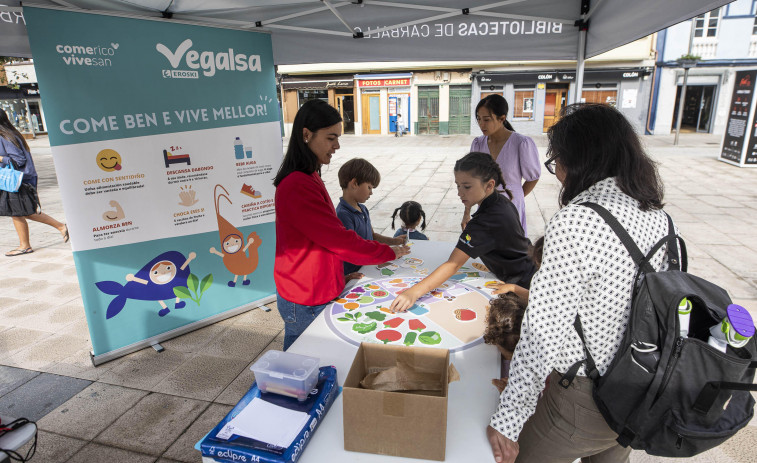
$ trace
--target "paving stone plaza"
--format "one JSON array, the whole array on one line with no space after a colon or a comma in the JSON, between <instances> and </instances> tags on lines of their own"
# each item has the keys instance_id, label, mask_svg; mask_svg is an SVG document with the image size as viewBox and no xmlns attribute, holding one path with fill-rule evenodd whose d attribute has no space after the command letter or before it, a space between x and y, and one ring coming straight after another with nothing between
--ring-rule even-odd
<instances>
[{"instance_id":1,"label":"paving stone plaza","mask_svg":"<svg viewBox=\"0 0 757 463\"><path fill-rule=\"evenodd\" d=\"M35 223L29 223L34 253L0 260L0 414L37 419L40 431L36 462L200 462L200 455L192 446L236 404L254 380L249 367L264 351L283 347L283 324L272 302L270 312L256 309L162 343L166 351L158 353L150 347L95 367L90 360L91 346L71 250L54 229ZM644 144L659 166L665 185L665 209L672 215L688 246L690 272L717 283L728 290L734 302L757 314L757 169L742 169L717 161L721 136L683 133L680 146L673 146L673 136L643 137ZM456 193L452 173L454 162L468 151L473 136L342 136L340 149L322 174L335 203L341 194L336 176L340 164L353 157L365 157L379 169L383 179L367 204L375 231L391 235L391 213L406 200L415 200L422 204L427 216L427 234L431 240L454 241L458 237L463 209ZM39 193L44 212L62 220L64 216L49 145L46 136L29 141L39 175ZM545 224L558 208L557 197L559 186L556 178L543 169L542 178L526 201L530 239L543 235ZM757 461L757 426L748 426L723 445L688 461L742 463ZM10 219L0 220L0 248L4 251L18 247L17 236ZM669 461L634 451L632 463ZM543 161L546 150L546 137L535 137Z\"/></svg>"}]
</instances>

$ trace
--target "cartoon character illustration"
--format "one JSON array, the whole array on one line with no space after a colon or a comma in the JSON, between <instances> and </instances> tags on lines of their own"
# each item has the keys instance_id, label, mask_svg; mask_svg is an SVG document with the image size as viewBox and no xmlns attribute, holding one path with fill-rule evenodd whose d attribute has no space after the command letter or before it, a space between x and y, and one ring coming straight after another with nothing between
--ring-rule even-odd
<instances>
[{"instance_id":1,"label":"cartoon character illustration","mask_svg":"<svg viewBox=\"0 0 757 463\"><path fill-rule=\"evenodd\" d=\"M117 221L125 219L125 214L120 204L116 200L111 200L108 204L116 210L110 210L106 211L102 214L102 218L107 221Z\"/></svg>"},{"instance_id":2,"label":"cartoon character illustration","mask_svg":"<svg viewBox=\"0 0 757 463\"><path fill-rule=\"evenodd\" d=\"M196 258L196 253L190 252L187 259L179 251L169 251L161 254L151 260L146 264L135 274L126 275L127 284L123 284L113 281L102 281L96 283L97 288L104 293L117 296L110 302L106 312L106 320L116 316L124 307L128 299L151 301L158 301L161 307L157 314L162 317L171 312L164 301L175 297L174 309L181 309L187 304L178 298L173 291L175 287L187 285L187 280L190 273L189 263Z\"/></svg>"},{"instance_id":3,"label":"cartoon character illustration","mask_svg":"<svg viewBox=\"0 0 757 463\"><path fill-rule=\"evenodd\" d=\"M243 275L242 285L250 285L250 280L246 277L254 272L258 265L258 249L262 243L260 238L256 232L249 233L245 245L242 233L222 216L219 211L219 203L221 198L227 199L229 204L233 204L228 195L228 191L221 185L216 185L214 192L215 205L221 245L221 252L212 247L209 252L222 258L225 266L234 276L233 280L228 282L228 287L235 287L239 276ZM219 188L223 190L225 194L216 194Z\"/></svg>"}]
</instances>

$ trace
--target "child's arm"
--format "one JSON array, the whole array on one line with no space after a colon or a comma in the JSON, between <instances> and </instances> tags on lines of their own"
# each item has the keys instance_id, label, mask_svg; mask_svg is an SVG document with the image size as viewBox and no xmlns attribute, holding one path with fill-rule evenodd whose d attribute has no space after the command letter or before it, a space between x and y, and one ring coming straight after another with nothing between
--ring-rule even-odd
<instances>
[{"instance_id":1,"label":"child's arm","mask_svg":"<svg viewBox=\"0 0 757 463\"><path fill-rule=\"evenodd\" d=\"M406 235L400 235L396 237L388 237L377 233L373 230L373 239L381 243L391 245L400 245L405 244Z\"/></svg>"},{"instance_id":2,"label":"child's arm","mask_svg":"<svg viewBox=\"0 0 757 463\"><path fill-rule=\"evenodd\" d=\"M448 260L437 268L427 277L418 283L402 293L392 302L390 309L394 312L402 312L406 311L412 307L420 296L438 287L456 273L465 263L470 257L462 251L456 248L451 254Z\"/></svg>"},{"instance_id":3,"label":"child's arm","mask_svg":"<svg viewBox=\"0 0 757 463\"><path fill-rule=\"evenodd\" d=\"M506 283L500 283L492 286L496 289L493 291L493 295L504 294L511 292L516 294L524 303L528 303L529 294L529 290L514 284Z\"/></svg>"},{"instance_id":4,"label":"child's arm","mask_svg":"<svg viewBox=\"0 0 757 463\"><path fill-rule=\"evenodd\" d=\"M132 282L136 282L145 285L149 284L148 283L148 281L137 277L132 274L127 274L125 278L127 281Z\"/></svg>"},{"instance_id":5,"label":"child's arm","mask_svg":"<svg viewBox=\"0 0 757 463\"><path fill-rule=\"evenodd\" d=\"M213 247L211 247L209 251L211 253L223 258L224 256L224 254L223 253L218 251Z\"/></svg>"}]
</instances>

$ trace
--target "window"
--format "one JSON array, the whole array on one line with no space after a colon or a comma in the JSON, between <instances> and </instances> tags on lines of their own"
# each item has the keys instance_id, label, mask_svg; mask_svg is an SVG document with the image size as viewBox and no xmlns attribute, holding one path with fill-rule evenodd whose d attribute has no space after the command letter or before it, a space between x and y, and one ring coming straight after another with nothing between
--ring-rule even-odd
<instances>
[{"instance_id":1,"label":"window","mask_svg":"<svg viewBox=\"0 0 757 463\"><path fill-rule=\"evenodd\" d=\"M755 17L753 27L752 35L757 35L757 15L755 15Z\"/></svg>"},{"instance_id":2,"label":"window","mask_svg":"<svg viewBox=\"0 0 757 463\"><path fill-rule=\"evenodd\" d=\"M528 89L516 89L514 93L513 112L513 118L519 118L534 119L534 91L532 87Z\"/></svg>"},{"instance_id":3,"label":"window","mask_svg":"<svg viewBox=\"0 0 757 463\"><path fill-rule=\"evenodd\" d=\"M694 36L698 38L711 37L717 37L718 26L720 17L720 12L721 8L718 8L695 18L695 27Z\"/></svg>"},{"instance_id":4,"label":"window","mask_svg":"<svg viewBox=\"0 0 757 463\"><path fill-rule=\"evenodd\" d=\"M583 89L581 94L583 102L590 103L606 104L610 106L617 107L617 89L601 88L599 89Z\"/></svg>"},{"instance_id":5,"label":"window","mask_svg":"<svg viewBox=\"0 0 757 463\"><path fill-rule=\"evenodd\" d=\"M298 90L299 104L300 107L308 101L316 99L320 99L328 102L328 94L327 90Z\"/></svg>"}]
</instances>

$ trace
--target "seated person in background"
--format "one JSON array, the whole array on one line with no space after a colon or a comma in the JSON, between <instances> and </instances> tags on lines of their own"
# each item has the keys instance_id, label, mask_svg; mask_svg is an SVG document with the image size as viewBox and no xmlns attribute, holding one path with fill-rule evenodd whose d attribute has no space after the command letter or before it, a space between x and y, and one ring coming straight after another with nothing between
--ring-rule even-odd
<instances>
[{"instance_id":1,"label":"seated person in background","mask_svg":"<svg viewBox=\"0 0 757 463\"><path fill-rule=\"evenodd\" d=\"M391 245L404 245L406 234L395 237L387 237L374 232L372 226L368 209L363 203L369 199L372 194L372 190L380 184L380 173L371 163L364 159L354 158L342 165L338 172L338 178L343 194L336 209L336 214L346 228L354 231L361 237L368 240L374 240L380 243ZM345 281L362 278L363 274L359 272L360 266L348 262L344 262Z\"/></svg>"},{"instance_id":2,"label":"seated person in background","mask_svg":"<svg viewBox=\"0 0 757 463\"><path fill-rule=\"evenodd\" d=\"M505 368L500 379L492 379L492 383L501 394L508 382L510 361L520 336L520 330L526 305L515 293L508 293L499 295L490 301L487 311L486 327L483 337L485 344L496 345L504 360Z\"/></svg>"},{"instance_id":3,"label":"seated person in background","mask_svg":"<svg viewBox=\"0 0 757 463\"><path fill-rule=\"evenodd\" d=\"M394 212L392 216L392 229L395 229L395 219L398 213L403 225L395 232L394 238L403 235L407 235L408 239L417 240L428 240L428 236L416 230L420 224L421 230L425 231L426 225L425 213L420 204L414 201L406 201L398 208Z\"/></svg>"}]
</instances>

